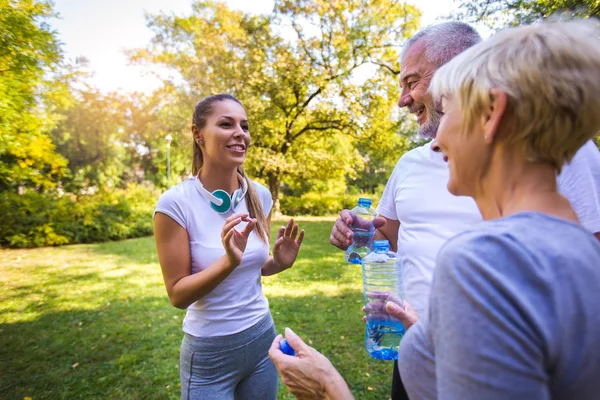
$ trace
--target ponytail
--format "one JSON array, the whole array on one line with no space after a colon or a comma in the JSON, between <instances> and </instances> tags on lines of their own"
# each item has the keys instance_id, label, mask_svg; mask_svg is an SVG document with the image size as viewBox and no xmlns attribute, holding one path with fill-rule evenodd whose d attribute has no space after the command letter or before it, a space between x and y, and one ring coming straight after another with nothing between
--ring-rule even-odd
<instances>
[{"instance_id":1,"label":"ponytail","mask_svg":"<svg viewBox=\"0 0 600 400\"><path fill-rule=\"evenodd\" d=\"M269 246L270 234L268 230L267 220L261 203L254 185L249 181L244 171L242 166L239 166L237 170L247 182L248 186L246 197L246 203L249 214L250 217L256 219L255 231L258 237Z\"/></svg>"}]
</instances>

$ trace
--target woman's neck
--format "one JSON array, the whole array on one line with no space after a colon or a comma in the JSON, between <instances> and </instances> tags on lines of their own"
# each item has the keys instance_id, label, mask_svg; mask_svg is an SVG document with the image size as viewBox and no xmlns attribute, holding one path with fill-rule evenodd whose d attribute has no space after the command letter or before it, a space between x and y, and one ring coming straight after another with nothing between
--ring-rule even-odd
<instances>
[{"instance_id":1,"label":"woman's neck","mask_svg":"<svg viewBox=\"0 0 600 400\"><path fill-rule=\"evenodd\" d=\"M507 157L503 157L497 154L490 164L490 168L485 175L485 181L479 186L474 198L484 220L494 219L526 211L538 212L577 222L577 217L567 200L557 191L556 174L552 165L528 162L523 158L515 157L513 153Z\"/></svg>"},{"instance_id":2,"label":"woman's neck","mask_svg":"<svg viewBox=\"0 0 600 400\"><path fill-rule=\"evenodd\" d=\"M218 168L210 165L205 164L200 171L199 178L205 188L211 192L218 189L224 190L231 195L234 191L240 187L240 184L238 178L237 168L229 169Z\"/></svg>"}]
</instances>

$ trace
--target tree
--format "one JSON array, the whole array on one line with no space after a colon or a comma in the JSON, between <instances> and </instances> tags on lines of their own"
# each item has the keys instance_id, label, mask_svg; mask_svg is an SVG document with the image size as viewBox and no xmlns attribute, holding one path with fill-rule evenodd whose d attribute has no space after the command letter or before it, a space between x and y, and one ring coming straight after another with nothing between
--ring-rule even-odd
<instances>
[{"instance_id":1,"label":"tree","mask_svg":"<svg viewBox=\"0 0 600 400\"><path fill-rule=\"evenodd\" d=\"M481 21L493 29L498 29L508 25L514 26L530 24L536 21L554 16L557 17L564 16L568 18L575 18L600 17L600 2L596 0L535 0L531 1L519 0L478 0L476 1L463 1L460 5L461 12L456 15L457 18L466 20L470 22L477 22Z\"/></svg>"},{"instance_id":2,"label":"tree","mask_svg":"<svg viewBox=\"0 0 600 400\"><path fill-rule=\"evenodd\" d=\"M357 141L355 146L364 159L363 167L353 176L348 176L348 184L359 192L364 193L382 191L389 178L390 174L398 160L399 156L411 148L409 137L406 133L416 131L414 118L404 118L405 112L399 110L397 103L400 95L399 86L395 83L380 91L386 93L372 98L367 102L370 106L365 105L364 110L370 110L367 112L369 125L366 130L366 134ZM383 135L376 132L385 132L404 133ZM368 86L374 82L368 81L363 85ZM375 90L371 92L379 92Z\"/></svg>"},{"instance_id":3,"label":"tree","mask_svg":"<svg viewBox=\"0 0 600 400\"><path fill-rule=\"evenodd\" d=\"M105 186L114 187L119 186L126 168L125 160L126 152L125 148L130 144L125 132L127 125L126 99L116 94L103 94L93 89L87 88L83 90L73 90L73 102L60 111L61 119L51 133L58 152L67 159L70 172L62 181L65 189L70 192L75 192L92 187L101 188Z\"/></svg>"},{"instance_id":4,"label":"tree","mask_svg":"<svg viewBox=\"0 0 600 400\"><path fill-rule=\"evenodd\" d=\"M42 191L56 186L57 180L65 173L66 160L55 152L54 147L48 133L55 123L53 113L55 106L69 100L65 82L68 75L58 76L62 56L57 39L44 20L52 15L51 5L46 1L24 0L0 0L0 190L15 190L19 187L32 187Z\"/></svg>"},{"instance_id":5,"label":"tree","mask_svg":"<svg viewBox=\"0 0 600 400\"><path fill-rule=\"evenodd\" d=\"M175 115L180 114L182 120L171 125L177 144L184 143L187 149L192 141L183 138L188 136L193 106L201 97L220 92L233 93L245 105L251 125L252 145L247 166L254 176L262 177L270 188L277 209L281 183L294 184L307 180L334 179L344 185L346 175L354 176L364 166L365 158L357 149L356 144L369 138L378 137L395 138L397 124L390 115L396 101L388 93L397 84L395 75L399 72L397 49L418 26L420 13L415 8L392 0L299 1L277 0L272 16L252 16L228 9L224 4L210 1L194 2L192 15L185 17L158 15L149 17L148 23L155 33L151 47L130 53L134 61L158 64L176 71L180 79L168 82L178 93ZM359 73L367 66L373 67L373 77L365 83L358 82Z\"/></svg>"},{"instance_id":6,"label":"tree","mask_svg":"<svg viewBox=\"0 0 600 400\"><path fill-rule=\"evenodd\" d=\"M461 11L452 17L470 22L482 22L490 28L496 30L509 26L527 25L545 19L558 19L587 18L591 17L600 18L600 1L596 0L535 0L531 1L519 0L479 0L475 1L463 1L460 5ZM595 142L600 150L600 137L596 137Z\"/></svg>"},{"instance_id":7,"label":"tree","mask_svg":"<svg viewBox=\"0 0 600 400\"><path fill-rule=\"evenodd\" d=\"M121 106L127 118L123 144L126 154L125 165L127 166L123 180L129 182L150 181L159 187L167 187L167 148L165 138L170 132L171 128L183 130L185 121L190 119L190 115L183 115L190 110L178 110L179 101L173 92L173 88L167 86L149 95L137 94L132 94ZM185 135L175 135L173 146L180 150L171 154L171 167L177 171L184 171L189 167L191 156L191 148L184 146L181 141L186 139Z\"/></svg>"}]
</instances>

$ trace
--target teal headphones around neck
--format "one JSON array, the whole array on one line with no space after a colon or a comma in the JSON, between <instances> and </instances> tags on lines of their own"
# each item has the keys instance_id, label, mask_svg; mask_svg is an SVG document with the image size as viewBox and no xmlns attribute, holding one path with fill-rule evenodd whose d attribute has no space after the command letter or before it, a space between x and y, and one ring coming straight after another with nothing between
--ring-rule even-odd
<instances>
[{"instance_id":1,"label":"teal headphones around neck","mask_svg":"<svg viewBox=\"0 0 600 400\"><path fill-rule=\"evenodd\" d=\"M227 213L230 209L234 211L244 198L248 188L246 179L238 174L238 179L241 185L239 189L235 190L231 196L225 191L220 189L215 190L211 193L204 187L198 176L194 180L196 188L201 195L210 202L212 208L220 214Z\"/></svg>"}]
</instances>

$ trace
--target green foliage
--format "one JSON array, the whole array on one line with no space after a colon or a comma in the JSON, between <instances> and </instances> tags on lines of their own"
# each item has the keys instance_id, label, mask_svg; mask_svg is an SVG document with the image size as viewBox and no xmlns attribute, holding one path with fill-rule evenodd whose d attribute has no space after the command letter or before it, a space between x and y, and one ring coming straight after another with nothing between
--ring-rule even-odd
<instances>
[{"instance_id":1,"label":"green foliage","mask_svg":"<svg viewBox=\"0 0 600 400\"><path fill-rule=\"evenodd\" d=\"M89 243L138 237L153 234L152 213L159 193L148 188L131 186L126 190L103 191L95 194L74 196L70 195L58 196L52 193L27 192L21 195L10 192L0 193L0 246L17 248L51 246L73 243Z\"/></svg>"},{"instance_id":2,"label":"green foliage","mask_svg":"<svg viewBox=\"0 0 600 400\"><path fill-rule=\"evenodd\" d=\"M189 114L183 120L178 113L173 117L172 113L180 111L172 108L171 103L176 103L167 87L147 96L138 94L131 95L121 106L126 117L126 125L121 139L125 152L125 175L121 177L123 182L140 182L146 180L161 188L167 188L167 149L165 138L171 132L169 128L175 119L179 123L190 118ZM171 151L171 170L181 171L190 166L191 154L190 147L182 146L181 139L187 144L191 143L191 135L183 139L181 134L173 134L174 143L171 147L176 147L181 151ZM176 176L172 174L171 184L176 183Z\"/></svg>"},{"instance_id":3,"label":"green foliage","mask_svg":"<svg viewBox=\"0 0 600 400\"><path fill-rule=\"evenodd\" d=\"M157 259L153 237L125 241L29 250L1 250L3 283L0 287L0 386L2 399L67 399L179 399L178 351L182 336L181 325L184 312L171 306L168 300ZM393 364L370 358L365 350L360 268L345 264L342 253L327 243L333 220L324 221L299 221L306 234L299 257L293 268L275 276L263 278L263 289L268 299L278 334L288 325L309 344L326 355L347 381L357 400L389 399ZM284 386L280 385L278 399L294 399ZM275 237L280 221L273 221L271 237Z\"/></svg>"},{"instance_id":4,"label":"green foliage","mask_svg":"<svg viewBox=\"0 0 600 400\"><path fill-rule=\"evenodd\" d=\"M222 3L210 1L195 1L192 15L182 17L162 14L149 17L148 23L155 35L148 49L131 52L132 61L157 64L175 71L180 77L179 83L168 82L164 89L174 97L174 101L166 102L163 111L170 116L166 124L174 136L173 153L189 157L191 144L189 123L194 105L201 97L220 92L233 93L245 105L251 125L252 146L246 166L250 175L266 180L275 200L276 208L281 184L296 186L301 181L336 178L340 181L370 172L363 167L372 157L362 153L358 145L376 136L386 145L403 140L396 137L399 124L392 114L397 99L398 47L418 26L420 14L415 7L390 0L356 0L340 2L323 1L299 2L278 0L271 16L254 16L231 10ZM376 151L396 159L404 145L395 143ZM186 163L175 162L174 170L179 176L189 173L191 161L190 157ZM370 66L376 73L368 82L357 82L360 71ZM391 162L387 159L377 159L375 169L390 169Z\"/></svg>"},{"instance_id":5,"label":"green foliage","mask_svg":"<svg viewBox=\"0 0 600 400\"><path fill-rule=\"evenodd\" d=\"M165 88L150 95L144 95L136 93L126 96L115 93L104 94L92 88L86 87L82 89L72 89L73 102L60 109L60 121L52 132L52 137L58 152L68 160L69 174L61 180L63 188L67 191L76 193L89 188L124 187L128 184L148 181L160 187L166 187L167 148L164 138L169 132L167 126L173 118L169 113L173 110L166 106L173 98ZM189 164L191 153L184 151L174 151L171 155L171 165L178 171L184 170ZM175 135L174 147L178 145L179 135Z\"/></svg>"},{"instance_id":6,"label":"green foliage","mask_svg":"<svg viewBox=\"0 0 600 400\"><path fill-rule=\"evenodd\" d=\"M501 0L479 0L475 1L464 1L460 3L461 12L454 16L471 22L482 22L493 29L500 29L508 25L526 25L542 19L551 18L577 18L600 17L600 2L596 0L543 0L523 1Z\"/></svg>"},{"instance_id":7,"label":"green foliage","mask_svg":"<svg viewBox=\"0 0 600 400\"><path fill-rule=\"evenodd\" d=\"M353 205L355 198L342 193L380 192L399 156L410 147L410 140L397 132L414 130L396 110L399 45L418 27L420 13L416 8L392 0L308 1L277 0L272 15L255 16L232 10L216 1L195 1L190 16L158 15L148 17L148 24L156 34L147 50L131 51L131 60L165 66L176 73L177 79L165 81L164 87L149 96L104 94L87 86L77 65L66 66L55 34L44 21L53 14L50 0L0 0L0 179L1 201L0 245L16 247L48 246L134 237L151 232L150 219L138 218L128 191L118 191L130 184L150 183L162 188L166 187L167 148L164 137L172 134L170 157L172 184L189 173L191 162L190 119L194 105L201 97L219 92L233 93L245 104L251 124L252 145L246 165L249 175L270 187L278 211L281 187L286 191L286 213L328 214ZM146 195L146 209L156 196ZM320 201L315 193L326 193ZM364 82L364 72L372 77Z\"/></svg>"},{"instance_id":8,"label":"green foliage","mask_svg":"<svg viewBox=\"0 0 600 400\"><path fill-rule=\"evenodd\" d=\"M55 106L66 100L65 86L59 77L49 78L56 73L62 58L58 42L55 35L43 21L52 15L51 4L45 1L27 0L2 1L0 3L0 190L15 189L19 186L29 186L43 190L55 187L58 180L65 174L66 159L56 154L48 133L54 123L53 110Z\"/></svg>"},{"instance_id":9,"label":"green foliage","mask_svg":"<svg viewBox=\"0 0 600 400\"><path fill-rule=\"evenodd\" d=\"M115 94L109 95L103 95L96 90L87 90L73 91L74 102L60 111L62 118L52 132L53 141L56 145L57 151L68 160L69 176L62 179L63 187L69 192L78 192L89 187L114 187L120 184L125 170L125 145L127 141L125 130L127 121L125 109L126 99Z\"/></svg>"},{"instance_id":10,"label":"green foliage","mask_svg":"<svg viewBox=\"0 0 600 400\"><path fill-rule=\"evenodd\" d=\"M379 202L380 194L333 194L309 192L297 197L285 196L280 200L281 206L281 211L284 215L295 216L301 215L324 216L329 216L338 214L343 209L353 209L357 204L360 197L370 198L375 207Z\"/></svg>"},{"instance_id":11,"label":"green foliage","mask_svg":"<svg viewBox=\"0 0 600 400\"><path fill-rule=\"evenodd\" d=\"M569 20L575 18L600 18L600 1L596 0L544 0L522 1L498 0L479 0L475 1L461 1L460 6L460 11L451 17L473 23L481 22L490 28L496 30L509 26L528 25L543 20ZM600 150L600 137L596 137L595 142Z\"/></svg>"}]
</instances>

